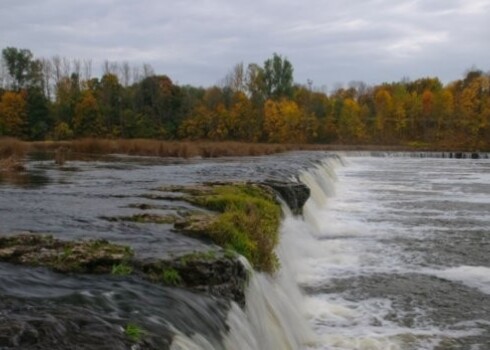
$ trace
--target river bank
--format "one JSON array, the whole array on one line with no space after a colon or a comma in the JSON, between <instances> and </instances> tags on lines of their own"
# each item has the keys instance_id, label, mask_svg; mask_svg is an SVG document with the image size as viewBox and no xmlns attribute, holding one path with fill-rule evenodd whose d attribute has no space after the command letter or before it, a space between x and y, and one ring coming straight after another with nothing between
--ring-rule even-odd
<instances>
[{"instance_id":1,"label":"river bank","mask_svg":"<svg viewBox=\"0 0 490 350\"><path fill-rule=\"evenodd\" d=\"M469 153L475 155L486 150L477 150L469 148L455 148L444 145L436 145L414 142L399 145L359 144L284 144L260 143L192 141L165 141L146 139L83 139L67 141L35 141L29 142L11 138L0 138L0 159L20 159L28 153L37 152L52 152L57 162L63 162L70 159L79 159L86 155L126 154L124 155L190 158L195 157L209 158L222 157L238 157L268 155L293 151L373 151L396 152L441 152L458 154Z\"/></svg>"}]
</instances>

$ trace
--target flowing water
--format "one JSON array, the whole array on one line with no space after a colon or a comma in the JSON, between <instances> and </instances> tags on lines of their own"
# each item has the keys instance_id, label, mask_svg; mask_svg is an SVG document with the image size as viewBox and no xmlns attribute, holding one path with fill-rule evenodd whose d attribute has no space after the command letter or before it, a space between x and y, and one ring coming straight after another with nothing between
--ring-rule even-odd
<instances>
[{"instance_id":1,"label":"flowing water","mask_svg":"<svg viewBox=\"0 0 490 350\"><path fill-rule=\"evenodd\" d=\"M290 218L285 222L285 230L296 269L297 280L306 292L305 306L314 329L321 339L319 349L490 349L490 162L486 160L470 160L394 157L345 157L345 165L328 163L302 174L301 178L314 192L305 209L305 222ZM308 231L307 239L299 236Z\"/></svg>"},{"instance_id":2,"label":"flowing water","mask_svg":"<svg viewBox=\"0 0 490 350\"><path fill-rule=\"evenodd\" d=\"M50 232L61 238L104 238L134 246L137 254L160 256L210 248L205 243L173 233L170 226L106 221L103 216L129 215L139 211L136 205L152 203L154 213L164 213L189 208L185 202L161 200L157 186L208 181L259 180L270 178L296 179L305 183L312 191L302 217L293 217L286 208L278 251L282 269L273 277L253 273L247 292L247 307L243 310L237 305L175 288L156 286L139 280L109 276L64 276L44 270L0 264L0 349L20 348L1 346L3 325L13 322L25 326L48 318L47 332L71 331L67 324L90 324L76 330L93 340L82 349L124 349L128 346L116 336L109 345L104 337L114 327L121 327L129 321L141 324L148 331L161 337L154 345L159 348L184 349L282 350L295 349L490 349L490 161L486 159L450 159L408 156L404 154L346 154L341 158L321 152L299 152L276 156L220 160L165 161L148 158L105 159L92 162L71 162L64 169L53 166L52 161L33 160L28 163L29 172L21 177L0 179L0 231L6 233L23 231Z\"/></svg>"}]
</instances>

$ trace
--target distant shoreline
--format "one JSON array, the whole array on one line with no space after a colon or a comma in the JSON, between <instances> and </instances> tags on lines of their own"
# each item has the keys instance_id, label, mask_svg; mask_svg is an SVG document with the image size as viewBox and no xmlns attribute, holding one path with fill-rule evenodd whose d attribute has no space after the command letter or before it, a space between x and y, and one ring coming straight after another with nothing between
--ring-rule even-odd
<instances>
[{"instance_id":1,"label":"distant shoreline","mask_svg":"<svg viewBox=\"0 0 490 350\"><path fill-rule=\"evenodd\" d=\"M468 148L454 148L438 146L414 144L400 145L376 145L312 144L282 144L260 143L196 141L163 141L151 139L99 139L95 138L64 141L23 141L12 138L0 138L0 159L21 158L27 153L40 151L53 152L62 157L74 153L103 155L114 154L122 154L140 156L171 157L186 158L201 157L206 158L225 157L257 156L281 153L292 151L327 151L394 152L433 152L454 153L453 158L469 158L473 152L473 157L477 157L477 153L488 152L488 150L476 150ZM470 155L462 156L463 152Z\"/></svg>"}]
</instances>

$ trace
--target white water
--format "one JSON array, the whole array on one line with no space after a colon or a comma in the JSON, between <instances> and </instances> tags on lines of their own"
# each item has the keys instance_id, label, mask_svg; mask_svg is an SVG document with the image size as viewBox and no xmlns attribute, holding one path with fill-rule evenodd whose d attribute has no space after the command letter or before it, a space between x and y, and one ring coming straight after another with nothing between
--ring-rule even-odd
<instances>
[{"instance_id":1,"label":"white water","mask_svg":"<svg viewBox=\"0 0 490 350\"><path fill-rule=\"evenodd\" d=\"M468 192L464 185L488 183L488 174L467 172L464 166L453 168L453 163L441 163L446 174L440 174L429 166L425 169L414 171L414 167L425 165L418 160L405 163L403 159L395 162L395 169L386 167L386 173L392 173L387 181L380 181L384 171L379 159L354 159L345 168L339 160L329 159L302 173L299 179L311 189L311 196L304 208L304 218L294 217L286 211L278 253L282 268L275 278L260 274L253 274L247 292L247 308L243 310L233 304L227 320L230 330L224 341L226 350L339 349L374 350L434 349L448 340L481 335L486 331L482 327L490 325L488 320L477 319L445 325L432 322L426 310L415 304L401 310L388 296L354 298L343 290L329 289L343 279L355 284L346 289L362 290L362 280L354 279L375 276L421 274L459 283L485 293L490 294L490 270L489 266L455 265L430 265L425 260L425 252L405 249L395 238L422 240L434 236L436 232L463 230L470 232L489 231L489 216L458 204L489 203L488 194ZM172 349L210 349L201 336L197 335L192 339L179 336ZM298 286L313 291L304 296ZM412 319L410 327L401 322L405 318ZM448 227L441 224L440 220L449 221ZM477 343L473 349L486 348ZM462 218L469 218L470 222L463 222ZM440 190L439 185L448 187ZM452 227L458 223L458 230Z\"/></svg>"}]
</instances>

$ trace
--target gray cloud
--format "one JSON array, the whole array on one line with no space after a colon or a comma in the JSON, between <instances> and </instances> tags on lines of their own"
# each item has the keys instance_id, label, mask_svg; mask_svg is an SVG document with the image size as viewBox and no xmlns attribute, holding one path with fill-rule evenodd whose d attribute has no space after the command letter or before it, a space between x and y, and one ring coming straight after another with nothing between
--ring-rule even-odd
<instances>
[{"instance_id":1,"label":"gray cloud","mask_svg":"<svg viewBox=\"0 0 490 350\"><path fill-rule=\"evenodd\" d=\"M288 0L252 0L246 1L224 0L140 0L92 0L78 1L52 0L2 0L0 7L0 47L11 46L30 48L36 56L50 57L57 54L68 57L93 58L95 66L100 66L103 60L128 61L133 64L150 63L158 73L167 74L174 80L184 83L207 86L218 82L234 64L241 61L261 63L275 51L286 56L294 63L296 82L304 83L309 78L317 85L333 86L337 82L363 80L369 83L398 80L402 77L438 76L444 81L457 80L472 64L487 70L490 56L489 36L490 0L306 0L301 2Z\"/></svg>"}]
</instances>

